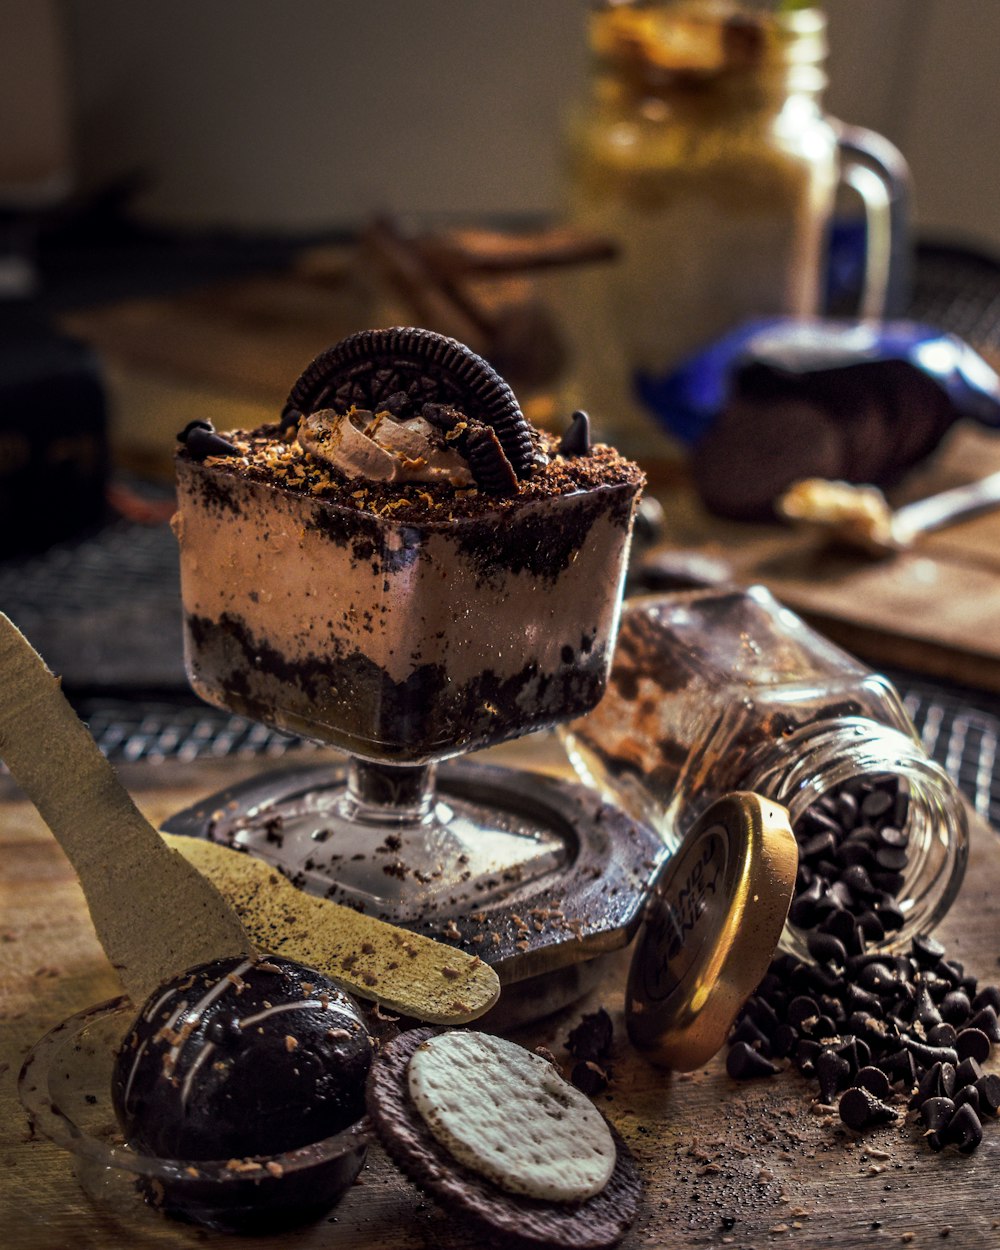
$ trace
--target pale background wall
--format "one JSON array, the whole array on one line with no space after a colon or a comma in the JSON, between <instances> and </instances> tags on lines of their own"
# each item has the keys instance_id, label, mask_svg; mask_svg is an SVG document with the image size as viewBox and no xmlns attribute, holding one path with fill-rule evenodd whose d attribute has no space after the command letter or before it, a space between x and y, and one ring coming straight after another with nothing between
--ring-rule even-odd
<instances>
[{"instance_id":1,"label":"pale background wall","mask_svg":"<svg viewBox=\"0 0 1000 1250\"><path fill-rule=\"evenodd\" d=\"M584 0L58 0L67 42L78 186L86 189L126 170L145 169L152 179L141 209L161 221L311 229L355 222L376 208L452 213L549 211L559 204L561 119L584 74ZM826 0L831 29L831 112L881 130L900 146L913 166L920 228L986 243L1000 252L1000 108L996 66L1000 65L1000 0Z\"/></svg>"}]
</instances>

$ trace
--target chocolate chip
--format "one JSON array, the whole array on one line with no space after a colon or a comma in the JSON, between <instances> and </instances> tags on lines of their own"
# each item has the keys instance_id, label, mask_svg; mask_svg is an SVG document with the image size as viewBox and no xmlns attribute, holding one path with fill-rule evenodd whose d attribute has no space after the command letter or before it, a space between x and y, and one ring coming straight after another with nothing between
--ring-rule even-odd
<instances>
[{"instance_id":1,"label":"chocolate chip","mask_svg":"<svg viewBox=\"0 0 1000 1250\"><path fill-rule=\"evenodd\" d=\"M821 927L822 931L836 937L843 945L849 957L859 955L864 951L865 940L863 932L852 914L847 910L833 913L823 921Z\"/></svg>"},{"instance_id":2,"label":"chocolate chip","mask_svg":"<svg viewBox=\"0 0 1000 1250\"><path fill-rule=\"evenodd\" d=\"M854 1083L859 1087L865 1089L876 1098L883 1101L889 1097L891 1088L887 1075L879 1068L871 1065L860 1068L854 1079Z\"/></svg>"},{"instance_id":3,"label":"chocolate chip","mask_svg":"<svg viewBox=\"0 0 1000 1250\"><path fill-rule=\"evenodd\" d=\"M829 1049L823 1049L815 1058L814 1065L822 1101L828 1104L832 1102L838 1092L847 1086L851 1073L851 1066L847 1059Z\"/></svg>"},{"instance_id":4,"label":"chocolate chip","mask_svg":"<svg viewBox=\"0 0 1000 1250\"><path fill-rule=\"evenodd\" d=\"M953 1047L957 1036L957 1032L954 1026L945 1022L936 1025L928 1031L927 1036L928 1045L936 1046Z\"/></svg>"},{"instance_id":5,"label":"chocolate chip","mask_svg":"<svg viewBox=\"0 0 1000 1250\"><path fill-rule=\"evenodd\" d=\"M832 934L821 932L812 932L807 939L807 947L811 956L819 963L845 965L847 958L847 952L842 942Z\"/></svg>"},{"instance_id":6,"label":"chocolate chip","mask_svg":"<svg viewBox=\"0 0 1000 1250\"><path fill-rule=\"evenodd\" d=\"M995 1014L1000 1015L1000 986L985 986L976 994L971 1003L972 1011L978 1011L984 1008L992 1008Z\"/></svg>"},{"instance_id":7,"label":"chocolate chip","mask_svg":"<svg viewBox=\"0 0 1000 1250\"><path fill-rule=\"evenodd\" d=\"M881 1016L883 1011L882 1003L878 995L855 984L849 984L846 991L846 1002L849 1009L854 1010L862 1009L877 1016Z\"/></svg>"},{"instance_id":8,"label":"chocolate chip","mask_svg":"<svg viewBox=\"0 0 1000 1250\"><path fill-rule=\"evenodd\" d=\"M930 994L925 986L921 986L918 992L918 996L913 1005L912 1020L921 1024L925 1031L929 1031L942 1022L941 1015Z\"/></svg>"},{"instance_id":9,"label":"chocolate chip","mask_svg":"<svg viewBox=\"0 0 1000 1250\"><path fill-rule=\"evenodd\" d=\"M970 1058L983 1062L988 1058L991 1050L991 1043L989 1038L984 1032L977 1028L966 1028L958 1032L955 1044L955 1050L960 1060Z\"/></svg>"},{"instance_id":10,"label":"chocolate chip","mask_svg":"<svg viewBox=\"0 0 1000 1250\"><path fill-rule=\"evenodd\" d=\"M920 1109L920 1117L926 1128L937 1130L945 1127L953 1117L955 1110L955 1102L948 1096L936 1096L925 1101Z\"/></svg>"},{"instance_id":11,"label":"chocolate chip","mask_svg":"<svg viewBox=\"0 0 1000 1250\"><path fill-rule=\"evenodd\" d=\"M771 1038L771 1052L773 1057L784 1058L791 1054L799 1040L799 1035L797 1030L789 1024L783 1022L775 1031Z\"/></svg>"},{"instance_id":12,"label":"chocolate chip","mask_svg":"<svg viewBox=\"0 0 1000 1250\"><path fill-rule=\"evenodd\" d=\"M944 958L939 961L936 969L940 975L944 976L951 981L954 987L960 987L965 977L964 967L958 960Z\"/></svg>"},{"instance_id":13,"label":"chocolate chip","mask_svg":"<svg viewBox=\"0 0 1000 1250\"><path fill-rule=\"evenodd\" d=\"M872 1057L870 1048L863 1039L854 1035L849 1035L842 1038L834 1048L837 1054L841 1055L848 1061L852 1074L869 1065Z\"/></svg>"},{"instance_id":14,"label":"chocolate chip","mask_svg":"<svg viewBox=\"0 0 1000 1250\"><path fill-rule=\"evenodd\" d=\"M744 1014L731 1032L728 1040L731 1045L740 1042L745 1042L761 1053L767 1055L772 1053L770 1040L749 1015Z\"/></svg>"},{"instance_id":15,"label":"chocolate chip","mask_svg":"<svg viewBox=\"0 0 1000 1250\"><path fill-rule=\"evenodd\" d=\"M970 1084L962 1086L956 1093L955 1098L955 1104L956 1108L961 1106L968 1105L979 1115L980 1111L980 1106L979 1093L975 1085Z\"/></svg>"},{"instance_id":16,"label":"chocolate chip","mask_svg":"<svg viewBox=\"0 0 1000 1250\"><path fill-rule=\"evenodd\" d=\"M801 1027L804 1021L816 1018L819 1013L818 1005L814 999L804 996L797 996L788 1005L786 1018L788 1023L797 1028Z\"/></svg>"},{"instance_id":17,"label":"chocolate chip","mask_svg":"<svg viewBox=\"0 0 1000 1250\"><path fill-rule=\"evenodd\" d=\"M973 1108L969 1104L959 1106L947 1127L946 1134L947 1140L957 1145L960 1152L964 1154L972 1154L982 1141L983 1133L981 1121Z\"/></svg>"},{"instance_id":18,"label":"chocolate chip","mask_svg":"<svg viewBox=\"0 0 1000 1250\"><path fill-rule=\"evenodd\" d=\"M941 1000L939 1008L942 1019L957 1026L963 1024L967 1019L970 1013L970 1000L963 990L952 990Z\"/></svg>"},{"instance_id":19,"label":"chocolate chip","mask_svg":"<svg viewBox=\"0 0 1000 1250\"><path fill-rule=\"evenodd\" d=\"M903 927L906 918L904 911L891 899L875 903L875 910L885 930L894 932Z\"/></svg>"},{"instance_id":20,"label":"chocolate chip","mask_svg":"<svg viewBox=\"0 0 1000 1250\"><path fill-rule=\"evenodd\" d=\"M917 1082L919 1073L918 1063L911 1051L904 1047L897 1051L883 1057L881 1061L883 1068L892 1079L893 1083L901 1085L904 1090L911 1090Z\"/></svg>"},{"instance_id":21,"label":"chocolate chip","mask_svg":"<svg viewBox=\"0 0 1000 1250\"><path fill-rule=\"evenodd\" d=\"M893 971L886 963L879 961L867 965L862 969L858 979L858 985L883 999L894 990L898 983Z\"/></svg>"},{"instance_id":22,"label":"chocolate chip","mask_svg":"<svg viewBox=\"0 0 1000 1250\"><path fill-rule=\"evenodd\" d=\"M951 983L946 979L939 977L934 972L924 972L922 978L922 982L928 989L935 1002L939 1004L947 994L951 992Z\"/></svg>"},{"instance_id":23,"label":"chocolate chip","mask_svg":"<svg viewBox=\"0 0 1000 1250\"><path fill-rule=\"evenodd\" d=\"M873 883L873 879L861 864L849 865L844 871L839 884L845 886L856 896L862 898L872 895L876 892Z\"/></svg>"},{"instance_id":24,"label":"chocolate chip","mask_svg":"<svg viewBox=\"0 0 1000 1250\"><path fill-rule=\"evenodd\" d=\"M806 860L814 859L829 855L833 855L837 847L837 839L834 829L828 828L817 833L801 844L800 849L800 855Z\"/></svg>"},{"instance_id":25,"label":"chocolate chip","mask_svg":"<svg viewBox=\"0 0 1000 1250\"><path fill-rule=\"evenodd\" d=\"M588 414L579 409L572 414L571 423L564 434L558 446L558 454L567 457L589 456L591 452L590 423Z\"/></svg>"},{"instance_id":26,"label":"chocolate chip","mask_svg":"<svg viewBox=\"0 0 1000 1250\"><path fill-rule=\"evenodd\" d=\"M854 829L857 822L859 811L859 803L857 797L846 790L841 790L834 799L834 808L837 819L842 829L849 832Z\"/></svg>"},{"instance_id":27,"label":"chocolate chip","mask_svg":"<svg viewBox=\"0 0 1000 1250\"><path fill-rule=\"evenodd\" d=\"M184 445L188 453L194 460L201 461L210 456L230 456L238 454L236 446L216 433L211 422L203 420L197 420L188 423L176 438Z\"/></svg>"},{"instance_id":28,"label":"chocolate chip","mask_svg":"<svg viewBox=\"0 0 1000 1250\"><path fill-rule=\"evenodd\" d=\"M937 1097L953 1098L957 1082L955 1065L942 1063L935 1063L924 1074L920 1081L916 1097L916 1105L920 1105L929 1099Z\"/></svg>"},{"instance_id":29,"label":"chocolate chip","mask_svg":"<svg viewBox=\"0 0 1000 1250\"><path fill-rule=\"evenodd\" d=\"M881 869L896 872L906 867L908 860L908 854L905 848L899 847L885 846L877 850L874 857L876 863Z\"/></svg>"},{"instance_id":30,"label":"chocolate chip","mask_svg":"<svg viewBox=\"0 0 1000 1250\"><path fill-rule=\"evenodd\" d=\"M813 928L820 917L816 914L816 906L823 894L823 883L817 878L804 890L793 899L789 911L789 918L794 925L800 928L807 929Z\"/></svg>"},{"instance_id":31,"label":"chocolate chip","mask_svg":"<svg viewBox=\"0 0 1000 1250\"><path fill-rule=\"evenodd\" d=\"M986 1004L967 1019L966 1027L970 1029L977 1029L983 1032L992 1044L1000 1043L1000 1022L996 1011L992 1005ZM973 1001L972 1007L975 1009L977 999Z\"/></svg>"},{"instance_id":32,"label":"chocolate chip","mask_svg":"<svg viewBox=\"0 0 1000 1250\"><path fill-rule=\"evenodd\" d=\"M898 895L905 885L905 878L902 872L893 872L885 870L873 870L870 875L872 887L889 893L894 896Z\"/></svg>"},{"instance_id":33,"label":"chocolate chip","mask_svg":"<svg viewBox=\"0 0 1000 1250\"><path fill-rule=\"evenodd\" d=\"M955 1072L956 1087L973 1084L982 1077L983 1072L979 1061L972 1057L964 1057L957 1066Z\"/></svg>"},{"instance_id":34,"label":"chocolate chip","mask_svg":"<svg viewBox=\"0 0 1000 1250\"><path fill-rule=\"evenodd\" d=\"M743 1080L775 1075L779 1070L778 1066L743 1041L739 1041L728 1051L726 1069L730 1077L737 1080Z\"/></svg>"},{"instance_id":35,"label":"chocolate chip","mask_svg":"<svg viewBox=\"0 0 1000 1250\"><path fill-rule=\"evenodd\" d=\"M1000 1111L1000 1076L993 1074L986 1074L976 1080L975 1087L979 1094L980 1114L988 1114L996 1117Z\"/></svg>"},{"instance_id":36,"label":"chocolate chip","mask_svg":"<svg viewBox=\"0 0 1000 1250\"><path fill-rule=\"evenodd\" d=\"M861 814L868 819L884 815L893 807L894 799L890 794L882 790L875 790L869 794L862 800L860 808Z\"/></svg>"},{"instance_id":37,"label":"chocolate chip","mask_svg":"<svg viewBox=\"0 0 1000 1250\"><path fill-rule=\"evenodd\" d=\"M938 1062L950 1064L954 1066L958 1064L959 1058L955 1050L948 1047L933 1047L905 1035L901 1040L906 1050L911 1054L918 1065L923 1068L929 1068Z\"/></svg>"},{"instance_id":38,"label":"chocolate chip","mask_svg":"<svg viewBox=\"0 0 1000 1250\"><path fill-rule=\"evenodd\" d=\"M820 1043L810 1038L801 1038L796 1045L793 1054L793 1062L802 1075L812 1075L815 1070L814 1062L821 1050Z\"/></svg>"},{"instance_id":39,"label":"chocolate chip","mask_svg":"<svg viewBox=\"0 0 1000 1250\"><path fill-rule=\"evenodd\" d=\"M946 1142L948 1127L955 1114L955 1105L951 1098L944 1097L935 1097L924 1102L920 1109L921 1119L926 1129L925 1139L932 1150L938 1151L942 1149Z\"/></svg>"},{"instance_id":40,"label":"chocolate chip","mask_svg":"<svg viewBox=\"0 0 1000 1250\"><path fill-rule=\"evenodd\" d=\"M780 1021L775 1009L763 996L755 995L746 1002L745 1010L764 1033L768 1035L772 1034L779 1025Z\"/></svg>"},{"instance_id":41,"label":"chocolate chip","mask_svg":"<svg viewBox=\"0 0 1000 1250\"><path fill-rule=\"evenodd\" d=\"M857 864L869 869L876 863L875 855L870 845L861 840L851 840L843 842L835 851L833 857L836 864L842 868L852 865Z\"/></svg>"},{"instance_id":42,"label":"chocolate chip","mask_svg":"<svg viewBox=\"0 0 1000 1250\"><path fill-rule=\"evenodd\" d=\"M812 1020L803 1022L802 1029L821 1041L835 1037L837 1033L836 1023L829 1017L824 1015L819 1015Z\"/></svg>"},{"instance_id":43,"label":"chocolate chip","mask_svg":"<svg viewBox=\"0 0 1000 1250\"><path fill-rule=\"evenodd\" d=\"M608 1012L602 1007L595 1012L583 1015L580 1021L569 1033L566 1040L567 1049L575 1058L583 1060L600 1060L609 1056L613 1042L613 1022Z\"/></svg>"},{"instance_id":44,"label":"chocolate chip","mask_svg":"<svg viewBox=\"0 0 1000 1250\"><path fill-rule=\"evenodd\" d=\"M847 1126L858 1132L877 1125L895 1121L898 1117L896 1110L861 1086L852 1086L842 1095L839 1105L840 1118Z\"/></svg>"},{"instance_id":45,"label":"chocolate chip","mask_svg":"<svg viewBox=\"0 0 1000 1250\"><path fill-rule=\"evenodd\" d=\"M883 919L877 911L869 909L860 913L857 917L857 925L867 942L880 943L885 937L886 929Z\"/></svg>"},{"instance_id":46,"label":"chocolate chip","mask_svg":"<svg viewBox=\"0 0 1000 1250\"><path fill-rule=\"evenodd\" d=\"M909 956L901 955L893 955L891 962L891 967L902 981L909 983L913 981L918 971L917 965Z\"/></svg>"},{"instance_id":47,"label":"chocolate chip","mask_svg":"<svg viewBox=\"0 0 1000 1250\"><path fill-rule=\"evenodd\" d=\"M584 1093L592 1097L604 1091L609 1083L609 1077L607 1071L593 1060L582 1060L573 1065L570 1077L573 1084Z\"/></svg>"}]
</instances>

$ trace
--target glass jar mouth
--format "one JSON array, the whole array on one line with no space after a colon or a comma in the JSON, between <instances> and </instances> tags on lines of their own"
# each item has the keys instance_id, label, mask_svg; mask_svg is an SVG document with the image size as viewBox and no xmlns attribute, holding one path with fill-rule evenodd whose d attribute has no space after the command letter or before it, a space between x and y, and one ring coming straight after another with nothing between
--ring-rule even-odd
<instances>
[{"instance_id":1,"label":"glass jar mouth","mask_svg":"<svg viewBox=\"0 0 1000 1250\"><path fill-rule=\"evenodd\" d=\"M786 807L802 853L804 849L803 818L827 800L869 778L896 785L906 798L906 817L899 832L907 852L904 864L898 869L899 885L892 892L899 914L896 927L869 941L870 946L893 950L902 948L915 933L931 932L950 908L962 883L968 855L968 824L965 806L945 769L927 757L916 736L858 716L804 727L770 748L753 771L749 786L772 796ZM806 953L811 926L796 924L794 902L782 943L799 955Z\"/></svg>"}]
</instances>

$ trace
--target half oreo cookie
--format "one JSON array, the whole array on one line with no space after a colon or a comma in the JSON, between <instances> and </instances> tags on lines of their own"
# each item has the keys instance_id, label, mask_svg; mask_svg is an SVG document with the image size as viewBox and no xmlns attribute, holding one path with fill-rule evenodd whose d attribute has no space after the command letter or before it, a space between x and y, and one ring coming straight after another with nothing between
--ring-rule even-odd
<instances>
[{"instance_id":1,"label":"half oreo cookie","mask_svg":"<svg viewBox=\"0 0 1000 1250\"><path fill-rule=\"evenodd\" d=\"M410 1095L408 1067L418 1048L441 1032L428 1027L407 1031L384 1047L372 1066L367 1085L367 1105L381 1142L395 1162L411 1179L447 1209L462 1216L490 1238L503 1238L503 1245L534 1250L601 1250L616 1245L629 1229L638 1211L643 1187L633 1157L619 1135L611 1128L616 1154L614 1168L603 1190L575 1204L541 1199L514 1193L458 1162L433 1133Z\"/></svg>"},{"instance_id":2,"label":"half oreo cookie","mask_svg":"<svg viewBox=\"0 0 1000 1250\"><path fill-rule=\"evenodd\" d=\"M483 358L456 340L422 328L397 327L361 331L344 339L315 358L293 386L282 413L282 426L292 425L299 417L329 407L345 413L351 406L372 411L387 410L398 418L419 415L426 402L458 408L466 415L492 427L518 479L530 477L538 457L532 429L524 416L510 387Z\"/></svg>"}]
</instances>

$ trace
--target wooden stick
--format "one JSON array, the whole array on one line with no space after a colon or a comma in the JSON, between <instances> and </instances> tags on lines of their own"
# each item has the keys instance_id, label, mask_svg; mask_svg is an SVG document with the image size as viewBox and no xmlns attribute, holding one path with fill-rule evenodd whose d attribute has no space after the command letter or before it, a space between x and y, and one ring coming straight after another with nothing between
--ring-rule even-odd
<instances>
[{"instance_id":1,"label":"wooden stick","mask_svg":"<svg viewBox=\"0 0 1000 1250\"><path fill-rule=\"evenodd\" d=\"M136 806L65 697L58 680L12 622L0 612L0 756L54 834L79 876L98 938L130 997L140 1004L165 980L202 962L231 955L254 954L254 947L238 918L221 894L179 854L168 848Z\"/></svg>"}]
</instances>

